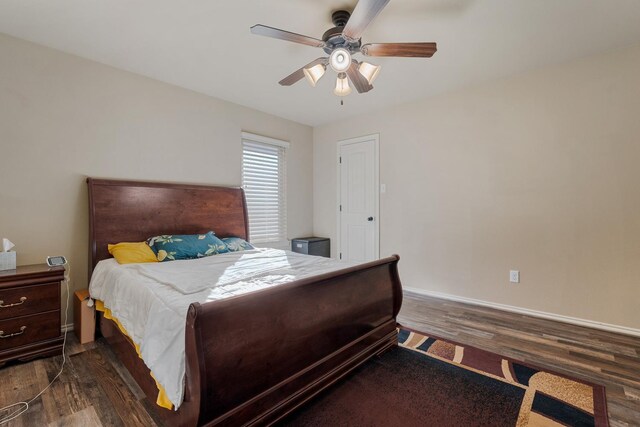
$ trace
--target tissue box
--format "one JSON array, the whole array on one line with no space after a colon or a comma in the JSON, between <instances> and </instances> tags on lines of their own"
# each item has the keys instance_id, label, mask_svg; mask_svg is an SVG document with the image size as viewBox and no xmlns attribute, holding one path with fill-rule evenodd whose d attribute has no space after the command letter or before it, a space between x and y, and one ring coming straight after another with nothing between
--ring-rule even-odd
<instances>
[{"instance_id":1,"label":"tissue box","mask_svg":"<svg viewBox=\"0 0 640 427\"><path fill-rule=\"evenodd\" d=\"M16 269L16 252L11 251L9 252L0 252L0 271L5 270L12 270Z\"/></svg>"}]
</instances>

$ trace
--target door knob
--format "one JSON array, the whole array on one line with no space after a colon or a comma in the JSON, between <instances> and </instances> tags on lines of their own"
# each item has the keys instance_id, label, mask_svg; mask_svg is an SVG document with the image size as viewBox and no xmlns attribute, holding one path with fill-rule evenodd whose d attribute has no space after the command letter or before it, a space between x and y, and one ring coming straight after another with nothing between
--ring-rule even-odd
<instances>
[{"instance_id":1,"label":"door knob","mask_svg":"<svg viewBox=\"0 0 640 427\"><path fill-rule=\"evenodd\" d=\"M371 216L367 218L367 221L371 222L372 221L375 219Z\"/></svg>"}]
</instances>

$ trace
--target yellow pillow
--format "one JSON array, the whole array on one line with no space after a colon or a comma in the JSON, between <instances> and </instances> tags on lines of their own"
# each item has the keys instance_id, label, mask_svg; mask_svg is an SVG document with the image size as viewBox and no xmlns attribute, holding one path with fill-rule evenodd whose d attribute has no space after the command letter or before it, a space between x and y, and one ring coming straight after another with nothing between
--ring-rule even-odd
<instances>
[{"instance_id":1,"label":"yellow pillow","mask_svg":"<svg viewBox=\"0 0 640 427\"><path fill-rule=\"evenodd\" d=\"M108 252L116 259L119 264L140 263L158 262L155 254L146 242L125 242L121 243L108 245Z\"/></svg>"}]
</instances>

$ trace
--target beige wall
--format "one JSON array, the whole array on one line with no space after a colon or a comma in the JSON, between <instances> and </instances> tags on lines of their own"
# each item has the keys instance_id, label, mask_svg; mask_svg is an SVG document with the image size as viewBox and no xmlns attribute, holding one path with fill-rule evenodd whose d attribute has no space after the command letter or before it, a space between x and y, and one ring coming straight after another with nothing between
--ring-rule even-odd
<instances>
[{"instance_id":1,"label":"beige wall","mask_svg":"<svg viewBox=\"0 0 640 427\"><path fill-rule=\"evenodd\" d=\"M587 59L413 103L314 129L314 234L336 238L336 141L374 133L380 133L380 182L387 184L387 194L381 194L381 255L400 253L400 273L405 286L636 328L640 328L640 47ZM509 269L521 270L521 284L508 282Z\"/></svg>"},{"instance_id":2,"label":"beige wall","mask_svg":"<svg viewBox=\"0 0 640 427\"><path fill-rule=\"evenodd\" d=\"M63 53L0 34L0 237L7 236L16 244L19 265L44 262L45 256L60 254L68 257L72 267L72 288L77 289L87 287L88 207L85 176L230 185L241 185L241 151L240 134L242 130L290 141L291 147L288 153L288 213L289 236L308 235L312 230L312 129L306 126Z\"/></svg>"},{"instance_id":3,"label":"beige wall","mask_svg":"<svg viewBox=\"0 0 640 427\"><path fill-rule=\"evenodd\" d=\"M584 60L426 100L387 109L379 113L312 129L289 121L6 36L0 36L0 235L16 242L19 264L39 263L47 255L66 254L73 266L72 285L75 289L86 287L88 217L85 176L240 185L240 130L291 141L288 165L289 237L312 233L336 238L336 140L375 133L380 133L381 182L387 184L387 193L381 195L381 254L400 253L402 282L407 286L631 327L640 328L640 154L640 47ZM508 269L520 269L522 284L508 284Z\"/></svg>"}]
</instances>

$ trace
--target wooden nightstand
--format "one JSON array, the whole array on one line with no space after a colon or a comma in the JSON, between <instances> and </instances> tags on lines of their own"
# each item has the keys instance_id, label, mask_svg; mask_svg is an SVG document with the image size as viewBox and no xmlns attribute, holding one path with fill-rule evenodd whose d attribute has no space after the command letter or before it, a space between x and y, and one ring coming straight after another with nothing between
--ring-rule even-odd
<instances>
[{"instance_id":1,"label":"wooden nightstand","mask_svg":"<svg viewBox=\"0 0 640 427\"><path fill-rule=\"evenodd\" d=\"M19 266L16 270L0 271L0 366L11 360L25 361L36 357L56 355L62 353L63 338L61 331L61 282L64 278L64 267L49 267L45 264Z\"/></svg>"}]
</instances>

